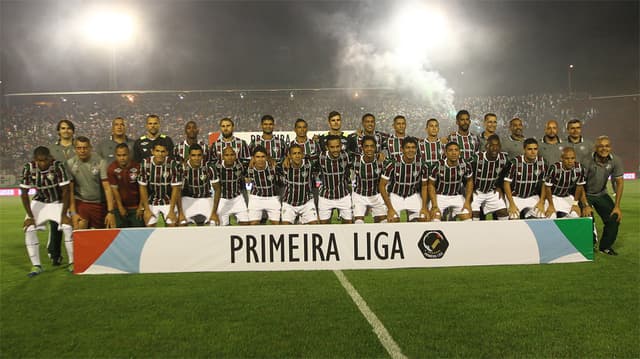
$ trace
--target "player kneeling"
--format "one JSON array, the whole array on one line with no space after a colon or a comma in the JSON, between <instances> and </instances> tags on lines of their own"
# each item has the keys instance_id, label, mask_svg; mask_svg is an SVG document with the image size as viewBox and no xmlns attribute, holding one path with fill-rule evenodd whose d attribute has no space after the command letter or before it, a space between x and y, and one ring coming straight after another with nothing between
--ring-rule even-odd
<instances>
[{"instance_id":1,"label":"player kneeling","mask_svg":"<svg viewBox=\"0 0 640 359\"><path fill-rule=\"evenodd\" d=\"M575 218L580 217L581 211L577 199L584 199L584 186L586 182L584 175L584 169L580 163L576 161L576 157L575 150L571 147L567 147L562 150L561 161L552 164L547 171L545 178L545 185L546 195L548 202L548 207L545 213L548 218L566 217L571 218ZM584 203L584 208L589 208L588 203ZM575 187L575 193L571 192Z\"/></svg>"},{"instance_id":2,"label":"player kneeling","mask_svg":"<svg viewBox=\"0 0 640 359\"><path fill-rule=\"evenodd\" d=\"M220 184L213 167L209 163L205 163L203 149L199 144L194 144L189 148L188 159L183 165L182 170L183 185L179 219L181 225L187 225L192 222L200 226L205 224L214 225L220 224L217 212L220 199Z\"/></svg>"}]
</instances>

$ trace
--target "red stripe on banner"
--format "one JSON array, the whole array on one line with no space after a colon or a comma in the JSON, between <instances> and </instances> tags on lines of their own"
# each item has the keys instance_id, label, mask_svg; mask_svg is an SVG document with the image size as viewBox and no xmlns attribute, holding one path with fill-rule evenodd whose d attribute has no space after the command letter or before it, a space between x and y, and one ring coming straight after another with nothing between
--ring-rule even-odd
<instances>
[{"instance_id":1,"label":"red stripe on banner","mask_svg":"<svg viewBox=\"0 0 640 359\"><path fill-rule=\"evenodd\" d=\"M86 271L103 253L120 233L120 229L114 229L112 230L105 230L93 231L89 230L77 231L73 232L74 246L74 273L77 274Z\"/></svg>"}]
</instances>

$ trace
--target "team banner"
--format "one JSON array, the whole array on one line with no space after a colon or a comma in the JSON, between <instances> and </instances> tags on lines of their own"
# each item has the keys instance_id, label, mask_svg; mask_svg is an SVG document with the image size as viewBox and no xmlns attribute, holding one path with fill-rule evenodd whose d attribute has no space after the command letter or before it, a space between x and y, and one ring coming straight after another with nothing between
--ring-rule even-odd
<instances>
[{"instance_id":1,"label":"team banner","mask_svg":"<svg viewBox=\"0 0 640 359\"><path fill-rule=\"evenodd\" d=\"M225 271L273 271L298 270L377 269L460 266L583 262L593 260L592 233L592 220L588 218L571 219L502 221L330 225L293 225L202 227L83 230L74 232L75 272L79 274L194 272Z\"/></svg>"}]
</instances>

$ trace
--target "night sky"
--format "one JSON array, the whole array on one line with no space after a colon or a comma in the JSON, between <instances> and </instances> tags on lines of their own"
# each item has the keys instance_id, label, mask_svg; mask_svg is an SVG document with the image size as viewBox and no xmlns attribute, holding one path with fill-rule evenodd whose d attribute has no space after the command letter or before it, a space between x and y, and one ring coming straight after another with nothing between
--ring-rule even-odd
<instances>
[{"instance_id":1,"label":"night sky","mask_svg":"<svg viewBox=\"0 0 640 359\"><path fill-rule=\"evenodd\" d=\"M399 2L287 2L133 1L118 4L131 9L138 19L138 33L130 45L118 49L116 63L119 89L299 88L304 87L385 86L356 78L344 81L345 38L352 38L381 50L390 44L377 42L376 36L388 32L383 26ZM460 1L439 3L457 37L427 56L430 70L437 71L457 93L478 95L493 94L507 95L540 92L563 92L567 90L567 66L574 63L572 78L574 91L600 95L639 93L639 1L536 2L516 1ZM53 91L109 90L110 51L101 46L88 46L79 39L78 31L72 24L87 8L101 2L71 1L1 1L1 77L3 93Z\"/></svg>"}]
</instances>

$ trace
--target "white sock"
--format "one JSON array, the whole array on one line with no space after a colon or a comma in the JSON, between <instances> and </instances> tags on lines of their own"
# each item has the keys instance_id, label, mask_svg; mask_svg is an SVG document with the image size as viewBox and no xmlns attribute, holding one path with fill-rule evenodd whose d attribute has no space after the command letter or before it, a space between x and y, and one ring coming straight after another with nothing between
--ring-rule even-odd
<instances>
[{"instance_id":1,"label":"white sock","mask_svg":"<svg viewBox=\"0 0 640 359\"><path fill-rule=\"evenodd\" d=\"M41 265L39 249L39 242L36 230L34 226L30 225L25 232L25 242L27 251L32 265L36 266L36 265L40 266Z\"/></svg>"},{"instance_id":2,"label":"white sock","mask_svg":"<svg viewBox=\"0 0 640 359\"><path fill-rule=\"evenodd\" d=\"M508 220L509 218L508 216L505 216L501 217L497 217L498 220Z\"/></svg>"},{"instance_id":3,"label":"white sock","mask_svg":"<svg viewBox=\"0 0 640 359\"><path fill-rule=\"evenodd\" d=\"M361 219L356 219L354 223L357 224L364 224L365 222Z\"/></svg>"},{"instance_id":4,"label":"white sock","mask_svg":"<svg viewBox=\"0 0 640 359\"><path fill-rule=\"evenodd\" d=\"M62 224L60 227L63 234L65 246L67 252L68 258L68 263L71 263L70 264L74 262L74 252L73 243L72 228L70 225L66 224Z\"/></svg>"},{"instance_id":5,"label":"white sock","mask_svg":"<svg viewBox=\"0 0 640 359\"><path fill-rule=\"evenodd\" d=\"M475 221L480 221L480 218L478 217L473 217L472 220Z\"/></svg>"}]
</instances>

